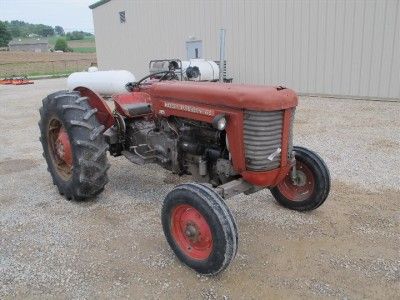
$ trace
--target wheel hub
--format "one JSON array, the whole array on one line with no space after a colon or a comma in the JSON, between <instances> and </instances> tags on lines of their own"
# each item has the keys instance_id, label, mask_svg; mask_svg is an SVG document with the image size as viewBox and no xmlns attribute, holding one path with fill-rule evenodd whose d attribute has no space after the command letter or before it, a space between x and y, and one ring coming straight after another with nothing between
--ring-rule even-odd
<instances>
[{"instance_id":1,"label":"wheel hub","mask_svg":"<svg viewBox=\"0 0 400 300\"><path fill-rule=\"evenodd\" d=\"M69 137L60 120L54 117L49 123L48 131L47 136L47 140L50 154L53 165L59 176L61 176L64 180L68 180L71 177L73 164L73 156L72 149Z\"/></svg>"},{"instance_id":2,"label":"wheel hub","mask_svg":"<svg viewBox=\"0 0 400 300\"><path fill-rule=\"evenodd\" d=\"M62 160L65 161L65 156L64 145L60 138L60 136L56 141L55 147L57 156Z\"/></svg>"},{"instance_id":3,"label":"wheel hub","mask_svg":"<svg viewBox=\"0 0 400 300\"><path fill-rule=\"evenodd\" d=\"M293 178L293 184L301 187L306 185L307 181L307 177L305 173L300 170L296 170L295 178Z\"/></svg>"},{"instance_id":4,"label":"wheel hub","mask_svg":"<svg viewBox=\"0 0 400 300\"><path fill-rule=\"evenodd\" d=\"M303 201L309 198L313 192L315 187L315 176L311 169L303 162L297 159L295 169L290 171L284 179L277 186L284 197L292 201Z\"/></svg>"},{"instance_id":5,"label":"wheel hub","mask_svg":"<svg viewBox=\"0 0 400 300\"><path fill-rule=\"evenodd\" d=\"M63 127L62 127L59 132L57 139L55 143L55 148L56 154L61 161L65 162L68 166L72 166L72 152L70 142L67 134Z\"/></svg>"},{"instance_id":6,"label":"wheel hub","mask_svg":"<svg viewBox=\"0 0 400 300\"><path fill-rule=\"evenodd\" d=\"M198 236L198 231L194 224L188 224L186 227L185 234L188 238L193 240L194 239Z\"/></svg>"},{"instance_id":7,"label":"wheel hub","mask_svg":"<svg viewBox=\"0 0 400 300\"><path fill-rule=\"evenodd\" d=\"M191 258L201 260L208 258L212 250L213 242L211 229L203 215L196 209L189 205L185 204L183 205L179 205L172 211L171 220L172 234L176 242L184 253Z\"/></svg>"}]
</instances>

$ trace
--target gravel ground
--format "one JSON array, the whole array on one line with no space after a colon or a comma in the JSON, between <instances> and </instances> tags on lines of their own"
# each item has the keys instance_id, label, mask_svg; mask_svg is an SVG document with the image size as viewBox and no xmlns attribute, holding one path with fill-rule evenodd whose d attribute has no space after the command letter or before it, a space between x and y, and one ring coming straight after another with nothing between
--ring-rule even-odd
<instances>
[{"instance_id":1,"label":"gravel ground","mask_svg":"<svg viewBox=\"0 0 400 300\"><path fill-rule=\"evenodd\" d=\"M0 138L2 142L0 150L0 298L136 298L253 299L270 298L353 298L398 299L400 292L400 216L399 212L400 152L400 103L308 98L300 100L295 126L295 143L316 150L326 161L332 173L332 191L326 203L317 210L309 213L300 213L287 210L277 205L268 190L264 190L250 196L239 195L227 201L237 219L240 243L237 257L225 272L214 278L200 276L180 264L169 248L163 236L160 220L160 211L162 200L175 184L183 180L169 175L165 171L154 165L140 166L133 165L123 158L111 158L110 181L105 190L96 200L83 203L64 200L53 186L41 153L37 123L40 101L47 93L65 88L65 79L36 81L32 86L0 86Z\"/></svg>"}]
</instances>

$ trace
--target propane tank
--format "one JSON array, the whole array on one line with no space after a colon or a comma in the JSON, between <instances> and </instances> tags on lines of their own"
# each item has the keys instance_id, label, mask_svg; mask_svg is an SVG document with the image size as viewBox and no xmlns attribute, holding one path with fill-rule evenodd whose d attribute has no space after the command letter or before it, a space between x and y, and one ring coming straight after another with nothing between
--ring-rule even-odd
<instances>
[{"instance_id":1,"label":"propane tank","mask_svg":"<svg viewBox=\"0 0 400 300\"><path fill-rule=\"evenodd\" d=\"M135 76L131 72L124 70L114 70L112 71L106 71L84 72L77 72L73 73L68 77L67 82L68 89L72 90L78 86L85 87L91 90L100 94L106 95L110 95L127 92L125 85L130 82L135 82Z\"/></svg>"},{"instance_id":2,"label":"propane tank","mask_svg":"<svg viewBox=\"0 0 400 300\"><path fill-rule=\"evenodd\" d=\"M150 74L157 73L163 71L174 70L180 80L179 74L182 70L183 76L183 80L198 81L211 81L219 79L219 67L214 61L202 59L190 59L189 61L171 60L166 60L152 61L149 68ZM161 77L164 75L159 75L157 76ZM182 69L179 67L182 66Z\"/></svg>"},{"instance_id":3,"label":"propane tank","mask_svg":"<svg viewBox=\"0 0 400 300\"><path fill-rule=\"evenodd\" d=\"M211 81L219 79L219 67L214 61L202 59L191 59L188 61L182 61L182 69L187 80L204 81Z\"/></svg>"},{"instance_id":4,"label":"propane tank","mask_svg":"<svg viewBox=\"0 0 400 300\"><path fill-rule=\"evenodd\" d=\"M172 70L176 70L180 68L180 63L178 61L174 60L162 60L158 61L151 61L149 69L150 74L152 74L164 71Z\"/></svg>"}]
</instances>

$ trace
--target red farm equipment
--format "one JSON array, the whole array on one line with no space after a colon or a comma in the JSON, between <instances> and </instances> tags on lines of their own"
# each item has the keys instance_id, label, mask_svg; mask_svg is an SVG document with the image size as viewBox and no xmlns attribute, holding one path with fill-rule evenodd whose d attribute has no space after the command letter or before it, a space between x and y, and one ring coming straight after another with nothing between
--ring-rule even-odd
<instances>
[{"instance_id":1,"label":"red farm equipment","mask_svg":"<svg viewBox=\"0 0 400 300\"><path fill-rule=\"evenodd\" d=\"M0 84L5 85L20 85L33 84L34 82L30 80L25 76L10 76L12 77L8 77L1 79L0 80Z\"/></svg>"},{"instance_id":2,"label":"red farm equipment","mask_svg":"<svg viewBox=\"0 0 400 300\"><path fill-rule=\"evenodd\" d=\"M94 197L103 191L108 181L107 172L109 165L107 151L112 156L124 155L128 160L136 164L156 163L175 174L192 176L193 182L176 186L164 199L161 216L164 233L171 248L182 262L202 274L214 275L225 269L235 256L238 245L237 226L234 217L223 200L241 193L249 195L265 188L269 189L276 200L285 207L300 211L316 210L326 199L330 189L330 177L328 168L319 155L303 147L293 146L293 124L298 98L295 92L287 88L278 86L259 86L204 82L187 82L165 79L173 76L162 76L159 80L142 80L128 84L126 93L113 95L114 109L110 109L106 100L94 91L81 86L69 91L60 91L47 96L40 111L40 121L41 141L50 174L61 195L67 199L82 200Z\"/></svg>"}]
</instances>

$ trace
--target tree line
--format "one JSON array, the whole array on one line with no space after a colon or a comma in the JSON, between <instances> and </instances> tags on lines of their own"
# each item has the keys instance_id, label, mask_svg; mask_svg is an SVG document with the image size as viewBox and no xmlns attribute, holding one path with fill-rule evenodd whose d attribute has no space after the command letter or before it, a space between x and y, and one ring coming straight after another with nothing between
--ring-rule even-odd
<instances>
[{"instance_id":1,"label":"tree line","mask_svg":"<svg viewBox=\"0 0 400 300\"><path fill-rule=\"evenodd\" d=\"M40 24L33 24L22 21L16 20L11 21L0 21L0 47L6 47L10 41L14 38L39 37L48 37L56 35L60 36L64 36L68 40L80 40L93 35L90 33L82 31L74 31L65 33L63 27L59 26L52 27L48 25Z\"/></svg>"}]
</instances>

